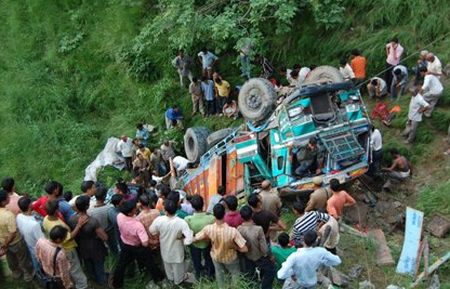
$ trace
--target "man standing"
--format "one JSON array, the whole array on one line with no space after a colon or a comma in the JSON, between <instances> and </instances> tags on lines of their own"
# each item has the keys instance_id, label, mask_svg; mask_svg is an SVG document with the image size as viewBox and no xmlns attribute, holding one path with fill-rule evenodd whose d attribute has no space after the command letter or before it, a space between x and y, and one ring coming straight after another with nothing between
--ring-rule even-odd
<instances>
[{"instance_id":1,"label":"man standing","mask_svg":"<svg viewBox=\"0 0 450 289\"><path fill-rule=\"evenodd\" d=\"M258 268L261 279L261 289L271 289L274 278L276 274L274 264L270 259L269 249L266 240L262 227L255 225L252 219L253 211L249 206L243 206L240 211L241 216L244 221L238 228L239 233L243 236L249 249L245 254L245 262L244 260L245 273L251 278L257 280L255 269Z\"/></svg>"},{"instance_id":2,"label":"man standing","mask_svg":"<svg viewBox=\"0 0 450 289\"><path fill-rule=\"evenodd\" d=\"M440 60L432 53L428 53L426 57L427 65L427 69L429 74L435 75L439 80L442 74L442 65Z\"/></svg>"},{"instance_id":3,"label":"man standing","mask_svg":"<svg viewBox=\"0 0 450 289\"><path fill-rule=\"evenodd\" d=\"M262 209L262 203L260 197L256 194L252 194L248 199L248 205L252 208L253 212L253 220L255 224L262 227L268 241L269 241L269 236L271 232L278 231L286 230L286 226L282 220L276 215L269 211Z\"/></svg>"},{"instance_id":4,"label":"man standing","mask_svg":"<svg viewBox=\"0 0 450 289\"><path fill-rule=\"evenodd\" d=\"M261 184L261 190L259 193L262 202L262 206L263 210L266 210L278 216L279 216L281 212L280 212L282 204L281 200L276 189L272 187L272 183L268 180L264 180Z\"/></svg>"},{"instance_id":5,"label":"man standing","mask_svg":"<svg viewBox=\"0 0 450 289\"><path fill-rule=\"evenodd\" d=\"M413 71L415 75L414 84L414 86L418 86L423 83L423 78L420 73L420 68L423 67L427 67L428 65L427 57L429 53L427 50L422 50L420 53L419 60L418 58L416 66L412 68Z\"/></svg>"},{"instance_id":6,"label":"man standing","mask_svg":"<svg viewBox=\"0 0 450 289\"><path fill-rule=\"evenodd\" d=\"M236 228L237 228L241 225L243 221L239 212L237 209L238 207L238 201L237 197L233 195L230 195L225 197L224 201L224 205L225 205L227 211L224 217L224 221L230 226Z\"/></svg>"},{"instance_id":7,"label":"man standing","mask_svg":"<svg viewBox=\"0 0 450 289\"><path fill-rule=\"evenodd\" d=\"M356 204L356 202L346 191L341 189L341 185L337 179L330 179L330 187L333 194L327 202L327 210L328 214L338 220L343 216L343 208L346 206L352 206Z\"/></svg>"},{"instance_id":8,"label":"man standing","mask_svg":"<svg viewBox=\"0 0 450 289\"><path fill-rule=\"evenodd\" d=\"M75 208L75 203L77 198L82 195L86 195L86 196L90 197L90 208L94 207L96 203L93 197L95 195L97 187L96 186L94 181L89 181L83 181L80 188L81 188L82 194L77 196L76 196L70 200L69 204L74 208Z\"/></svg>"},{"instance_id":9,"label":"man standing","mask_svg":"<svg viewBox=\"0 0 450 289\"><path fill-rule=\"evenodd\" d=\"M161 146L160 146L162 158L165 162L166 163L166 167L169 167L169 161L170 159L175 157L176 155L173 147L175 143L174 142L169 140L165 140Z\"/></svg>"},{"instance_id":10,"label":"man standing","mask_svg":"<svg viewBox=\"0 0 450 289\"><path fill-rule=\"evenodd\" d=\"M437 76L428 72L427 68L423 67L420 70L421 74L424 78L424 82L420 92L424 99L429 105L429 107L424 114L427 117L431 117L432 112L438 101L443 93L443 86Z\"/></svg>"},{"instance_id":11,"label":"man standing","mask_svg":"<svg viewBox=\"0 0 450 289\"><path fill-rule=\"evenodd\" d=\"M198 241L193 243L190 247L191 256L197 280L198 279L203 276L204 276L210 279L214 278L214 266L211 257L211 245L208 241L204 240L205 241ZM205 226L210 225L214 223L214 217L204 212L203 211L204 202L202 197L199 195L194 195L191 200L191 204L195 211L193 215L189 216L185 219L193 233L196 234L202 230Z\"/></svg>"},{"instance_id":12,"label":"man standing","mask_svg":"<svg viewBox=\"0 0 450 289\"><path fill-rule=\"evenodd\" d=\"M215 114L216 112L215 102L214 87L214 82L206 77L202 77L201 88L203 94L205 98L206 104L206 114L207 116L211 116Z\"/></svg>"},{"instance_id":13,"label":"man standing","mask_svg":"<svg viewBox=\"0 0 450 289\"><path fill-rule=\"evenodd\" d=\"M20 209L18 205L18 201L20 197L16 192L15 180L11 177L7 177L2 180L2 188L8 193L9 197L9 202L5 208L9 210L16 215L20 213Z\"/></svg>"},{"instance_id":14,"label":"man standing","mask_svg":"<svg viewBox=\"0 0 450 289\"><path fill-rule=\"evenodd\" d=\"M315 247L317 238L316 232L312 231L305 232L304 241L304 247L289 256L286 261L282 264L282 268L277 273L278 278L283 280L286 279L285 284L289 284L289 288L308 289L315 289L317 284L317 269L321 266L335 266L340 264L341 260L338 256L334 255L321 247Z\"/></svg>"},{"instance_id":15,"label":"man standing","mask_svg":"<svg viewBox=\"0 0 450 289\"><path fill-rule=\"evenodd\" d=\"M404 131L402 136L406 137L405 143L410 144L414 141L419 123L422 121L422 114L429 108L429 104L424 99L422 95L416 90L415 93L411 93L411 98L408 115L408 120Z\"/></svg>"},{"instance_id":16,"label":"man standing","mask_svg":"<svg viewBox=\"0 0 450 289\"><path fill-rule=\"evenodd\" d=\"M346 57L344 57L340 59L339 70L344 78L345 81L351 81L355 79L355 74L352 69L350 65L349 65Z\"/></svg>"},{"instance_id":17,"label":"man standing","mask_svg":"<svg viewBox=\"0 0 450 289\"><path fill-rule=\"evenodd\" d=\"M212 53L205 47L198 53L198 57L202 65L203 77L207 77L208 79L212 79L212 74L214 70L214 66L216 62L218 59L218 57Z\"/></svg>"},{"instance_id":18,"label":"man standing","mask_svg":"<svg viewBox=\"0 0 450 289\"><path fill-rule=\"evenodd\" d=\"M213 213L213 209L216 204L223 203L226 192L225 187L221 186L219 186L217 190L217 194L213 195L209 200L208 205L207 212L211 214Z\"/></svg>"},{"instance_id":19,"label":"man standing","mask_svg":"<svg viewBox=\"0 0 450 289\"><path fill-rule=\"evenodd\" d=\"M48 201L57 200L58 202L58 210L66 223L75 213L71 205L62 197L63 191L63 185L56 181L50 181L45 185L44 189L48 196L43 196L33 203L33 210L35 211L43 217L48 216L46 211L45 206Z\"/></svg>"},{"instance_id":20,"label":"man standing","mask_svg":"<svg viewBox=\"0 0 450 289\"><path fill-rule=\"evenodd\" d=\"M394 100L397 98L397 93L401 96L403 95L405 90L408 83L408 71L406 67L402 65L398 65L393 68L393 76L391 85L390 90L391 95L391 99Z\"/></svg>"},{"instance_id":21,"label":"man standing","mask_svg":"<svg viewBox=\"0 0 450 289\"><path fill-rule=\"evenodd\" d=\"M201 83L196 77L193 77L191 82L189 86L189 92L191 95L192 102L193 108L192 116L193 116L197 113L198 109L203 117L205 114L204 107L202 90Z\"/></svg>"},{"instance_id":22,"label":"man standing","mask_svg":"<svg viewBox=\"0 0 450 289\"><path fill-rule=\"evenodd\" d=\"M37 258L47 276L53 276L59 278L65 289L73 289L75 287L71 279L70 269L71 265L65 251L60 249L61 244L67 239L68 229L58 225L51 230L49 235L50 239L41 238L37 241L35 250Z\"/></svg>"},{"instance_id":23,"label":"man standing","mask_svg":"<svg viewBox=\"0 0 450 289\"><path fill-rule=\"evenodd\" d=\"M136 139L138 139L140 144L147 146L148 144L148 140L150 136L150 132L149 131L146 127L145 128L143 123L138 123L136 127Z\"/></svg>"},{"instance_id":24,"label":"man standing","mask_svg":"<svg viewBox=\"0 0 450 289\"><path fill-rule=\"evenodd\" d=\"M370 175L375 176L380 172L381 166L381 162L383 157L382 142L382 136L380 130L372 126L371 131L370 139L371 153L372 151L371 163L369 167L369 171Z\"/></svg>"},{"instance_id":25,"label":"man standing","mask_svg":"<svg viewBox=\"0 0 450 289\"><path fill-rule=\"evenodd\" d=\"M213 210L215 219L215 223L204 227L200 232L196 234L194 241L198 241L207 239L211 240L212 247L211 254L215 270L216 279L220 288L225 288L225 274L230 274L232 279L235 280L240 272L238 258L236 250L242 253L246 253L248 250L245 239L242 236L237 229L231 227L226 224L223 219L225 214L225 207L221 204L215 205Z\"/></svg>"},{"instance_id":26,"label":"man standing","mask_svg":"<svg viewBox=\"0 0 450 289\"><path fill-rule=\"evenodd\" d=\"M190 245L193 240L193 234L187 223L176 215L178 208L178 204L168 198L164 204L165 216L160 216L156 218L150 227L150 233L153 235L159 235L161 254L167 278L176 285L179 285L183 282L188 280L189 276L186 271L185 264L184 245Z\"/></svg>"},{"instance_id":27,"label":"man standing","mask_svg":"<svg viewBox=\"0 0 450 289\"><path fill-rule=\"evenodd\" d=\"M121 135L120 140L117 145L117 151L120 152L125 161L126 169L131 172L132 166L133 146L132 139L127 137L126 135Z\"/></svg>"},{"instance_id":28,"label":"man standing","mask_svg":"<svg viewBox=\"0 0 450 289\"><path fill-rule=\"evenodd\" d=\"M34 277L34 273L29 254L26 246L16 226L16 216L11 211L5 208L9 202L9 194L4 190L0 190L0 257L6 255L7 262L12 274L13 278L18 279L23 275L24 281L28 282L32 281Z\"/></svg>"},{"instance_id":29,"label":"man standing","mask_svg":"<svg viewBox=\"0 0 450 289\"><path fill-rule=\"evenodd\" d=\"M141 222L135 218L136 212L137 212L136 203L134 200L130 200L123 203L120 209L121 211L117 217L117 222L122 242L122 247L119 255L119 259L113 274L111 287L116 288L122 288L124 280L125 269L137 259L139 265L143 266L152 274L153 281L157 282L161 280L163 275L155 263L154 259L148 247L148 242L149 240L147 232Z\"/></svg>"},{"instance_id":30,"label":"man standing","mask_svg":"<svg viewBox=\"0 0 450 289\"><path fill-rule=\"evenodd\" d=\"M365 57L361 55L361 53L356 49L354 49L351 53L351 67L355 75L355 78L356 84L360 84L365 81L366 75L366 69L367 61Z\"/></svg>"},{"instance_id":31,"label":"man standing","mask_svg":"<svg viewBox=\"0 0 450 289\"><path fill-rule=\"evenodd\" d=\"M231 88L229 83L225 80L223 80L219 77L218 77L214 80L215 82L215 87L217 102L217 109L220 115L221 113L222 115L223 108L228 99L230 95Z\"/></svg>"},{"instance_id":32,"label":"man standing","mask_svg":"<svg viewBox=\"0 0 450 289\"><path fill-rule=\"evenodd\" d=\"M323 213L316 211L305 212L305 207L303 203L298 201L293 203L293 209L294 213L297 217L292 229L291 238L294 242L297 247L302 245L304 234L308 231L317 231L319 222L327 222L329 219L329 214Z\"/></svg>"},{"instance_id":33,"label":"man standing","mask_svg":"<svg viewBox=\"0 0 450 289\"><path fill-rule=\"evenodd\" d=\"M391 87L392 80L393 74L392 75L393 68L399 64L403 53L404 49L399 43L398 37L394 37L385 47L386 51L386 65L385 80L387 84L388 87Z\"/></svg>"},{"instance_id":34,"label":"man standing","mask_svg":"<svg viewBox=\"0 0 450 289\"><path fill-rule=\"evenodd\" d=\"M323 181L323 177L321 176L317 176L312 179L312 180L316 188L313 193L309 196L309 200L305 209L305 212L316 211L320 209L326 209L327 202L329 198L330 198L332 194L330 188L328 187L322 187Z\"/></svg>"},{"instance_id":35,"label":"man standing","mask_svg":"<svg viewBox=\"0 0 450 289\"><path fill-rule=\"evenodd\" d=\"M182 88L184 85L183 79L187 77L192 83L193 79L192 73L190 69L192 65L192 60L190 56L186 55L185 55L183 50L179 50L178 55L173 59L172 64L177 70L180 78L180 85Z\"/></svg>"},{"instance_id":36,"label":"man standing","mask_svg":"<svg viewBox=\"0 0 450 289\"><path fill-rule=\"evenodd\" d=\"M19 198L19 208L21 209L22 213L19 214L16 219L17 227L18 230L23 237L28 248L33 266L36 272L39 272L40 267L37 261L35 248L36 244L39 239L44 237L40 224L34 217L32 214L32 202L30 198L26 196Z\"/></svg>"},{"instance_id":37,"label":"man standing","mask_svg":"<svg viewBox=\"0 0 450 289\"><path fill-rule=\"evenodd\" d=\"M387 94L387 87L386 82L382 79L378 77L372 77L367 85L367 88L369 96L369 98L381 98Z\"/></svg>"}]
</instances>

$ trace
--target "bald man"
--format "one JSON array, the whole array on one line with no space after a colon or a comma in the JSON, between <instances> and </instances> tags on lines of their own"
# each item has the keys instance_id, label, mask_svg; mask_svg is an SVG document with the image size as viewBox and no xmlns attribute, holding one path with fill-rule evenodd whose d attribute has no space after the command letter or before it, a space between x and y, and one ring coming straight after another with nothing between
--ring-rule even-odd
<instances>
[{"instance_id":1,"label":"bald man","mask_svg":"<svg viewBox=\"0 0 450 289\"><path fill-rule=\"evenodd\" d=\"M427 62L427 66L428 74L430 74L435 75L439 80L442 74L442 66L441 62L432 52L428 53L426 58Z\"/></svg>"}]
</instances>

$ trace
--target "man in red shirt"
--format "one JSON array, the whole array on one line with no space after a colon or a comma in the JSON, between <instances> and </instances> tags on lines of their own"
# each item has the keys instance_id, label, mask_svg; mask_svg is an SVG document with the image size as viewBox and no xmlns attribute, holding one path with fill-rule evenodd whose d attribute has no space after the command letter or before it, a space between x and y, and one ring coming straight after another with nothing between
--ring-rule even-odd
<instances>
[{"instance_id":1,"label":"man in red shirt","mask_svg":"<svg viewBox=\"0 0 450 289\"><path fill-rule=\"evenodd\" d=\"M236 228L241 225L243 221L240 214L237 210L238 205L238 201L236 196L230 196L232 195L225 197L225 206L227 209L227 211L224 217L224 221L230 226Z\"/></svg>"},{"instance_id":2,"label":"man in red shirt","mask_svg":"<svg viewBox=\"0 0 450 289\"><path fill-rule=\"evenodd\" d=\"M341 190L341 185L337 179L330 179L330 187L333 194L327 202L327 210L328 214L332 216L337 220L341 218L343 214L343 208L346 206L352 206L356 204L356 202L345 190Z\"/></svg>"},{"instance_id":3,"label":"man in red shirt","mask_svg":"<svg viewBox=\"0 0 450 289\"><path fill-rule=\"evenodd\" d=\"M43 217L47 216L47 212L45 208L47 201L58 200L59 209L58 212L58 218L62 220L67 223L71 216L75 215L75 212L66 200L62 197L63 191L63 185L56 181L50 181L45 185L44 189L48 196L43 196L33 203L33 210L35 211Z\"/></svg>"}]
</instances>

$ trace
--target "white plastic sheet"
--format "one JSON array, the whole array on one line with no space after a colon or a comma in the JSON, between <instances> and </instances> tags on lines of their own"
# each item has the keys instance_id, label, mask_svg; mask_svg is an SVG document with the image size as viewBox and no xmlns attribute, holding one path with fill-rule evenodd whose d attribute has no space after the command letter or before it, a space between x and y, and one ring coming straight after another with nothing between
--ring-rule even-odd
<instances>
[{"instance_id":1,"label":"white plastic sheet","mask_svg":"<svg viewBox=\"0 0 450 289\"><path fill-rule=\"evenodd\" d=\"M93 181L97 181L97 174L99 170L103 167L110 165L120 170L124 169L125 165L124 158L116 152L116 148L119 141L119 139L114 137L109 137L103 150L98 154L96 158L85 170L85 175L84 179L85 181L89 180Z\"/></svg>"}]
</instances>

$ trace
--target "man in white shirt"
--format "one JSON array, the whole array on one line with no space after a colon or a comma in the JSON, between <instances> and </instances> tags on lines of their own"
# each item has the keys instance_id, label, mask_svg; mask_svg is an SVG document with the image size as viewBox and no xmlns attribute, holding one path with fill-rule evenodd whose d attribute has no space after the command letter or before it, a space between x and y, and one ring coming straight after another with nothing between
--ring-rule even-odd
<instances>
[{"instance_id":1,"label":"man in white shirt","mask_svg":"<svg viewBox=\"0 0 450 289\"><path fill-rule=\"evenodd\" d=\"M379 172L381 168L381 162L383 157L382 142L382 136L380 130L372 126L370 139L370 143L372 151L372 155L371 164L369 170L372 176L376 176Z\"/></svg>"},{"instance_id":2,"label":"man in white shirt","mask_svg":"<svg viewBox=\"0 0 450 289\"><path fill-rule=\"evenodd\" d=\"M173 158L172 162L176 171L178 176L185 170L190 162L189 160L181 156L177 156Z\"/></svg>"},{"instance_id":3,"label":"man in white shirt","mask_svg":"<svg viewBox=\"0 0 450 289\"><path fill-rule=\"evenodd\" d=\"M299 69L298 78L298 84L301 85L303 84L306 78L311 70L310 68L306 67L301 67L300 71Z\"/></svg>"},{"instance_id":4,"label":"man in white shirt","mask_svg":"<svg viewBox=\"0 0 450 289\"><path fill-rule=\"evenodd\" d=\"M422 120L422 115L429 107L429 103L425 101L422 95L417 91L412 96L409 107L408 117L408 121L405 129L402 135L407 138L405 143L409 144L413 142L415 138L418 125Z\"/></svg>"},{"instance_id":5,"label":"man in white shirt","mask_svg":"<svg viewBox=\"0 0 450 289\"><path fill-rule=\"evenodd\" d=\"M428 73L431 74L435 75L439 80L442 74L442 65L440 60L432 53L428 53L426 57Z\"/></svg>"},{"instance_id":6,"label":"man in white shirt","mask_svg":"<svg viewBox=\"0 0 450 289\"><path fill-rule=\"evenodd\" d=\"M212 77L213 69L215 64L218 59L218 57L212 53L205 47L198 53L198 57L202 65L203 76L208 78L211 79Z\"/></svg>"},{"instance_id":7,"label":"man in white shirt","mask_svg":"<svg viewBox=\"0 0 450 289\"><path fill-rule=\"evenodd\" d=\"M343 76L345 81L349 81L355 79L355 75L351 67L348 63L346 58L342 58L340 61L340 65L339 70Z\"/></svg>"},{"instance_id":8,"label":"man in white shirt","mask_svg":"<svg viewBox=\"0 0 450 289\"><path fill-rule=\"evenodd\" d=\"M22 213L18 214L16 220L17 227L20 233L23 237L29 251L33 266L36 272L40 272L40 267L36 257L36 253L35 248L36 248L36 244L39 239L44 237L40 224L34 217L32 214L33 209L32 202L30 198L26 196L19 198L18 205Z\"/></svg>"},{"instance_id":9,"label":"man in white shirt","mask_svg":"<svg viewBox=\"0 0 450 289\"><path fill-rule=\"evenodd\" d=\"M126 135L121 135L120 140L117 145L117 151L121 153L124 158L126 166L126 169L130 171L132 169L132 165L133 147L132 139L127 137Z\"/></svg>"},{"instance_id":10,"label":"man in white shirt","mask_svg":"<svg viewBox=\"0 0 450 289\"><path fill-rule=\"evenodd\" d=\"M386 82L382 79L378 77L373 77L367 85L367 88L370 99L375 97L380 98L386 95L387 93L387 86Z\"/></svg>"},{"instance_id":11,"label":"man in white shirt","mask_svg":"<svg viewBox=\"0 0 450 289\"><path fill-rule=\"evenodd\" d=\"M160 249L166 275L168 280L178 285L185 281L189 281L190 277L186 272L184 246L190 245L193 241L193 233L190 229L186 221L176 216L176 214L178 207L172 200L166 199L164 205L166 216L160 216L155 219L149 229L150 233L153 235L159 235L160 243Z\"/></svg>"},{"instance_id":12,"label":"man in white shirt","mask_svg":"<svg viewBox=\"0 0 450 289\"><path fill-rule=\"evenodd\" d=\"M443 86L437 76L429 73L427 68L423 67L420 70L421 75L424 76L424 82L420 92L424 99L429 105L429 107L424 114L427 117L431 117L432 112L443 92Z\"/></svg>"}]
</instances>

